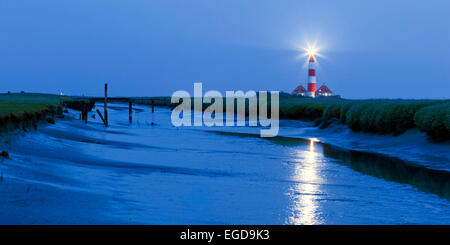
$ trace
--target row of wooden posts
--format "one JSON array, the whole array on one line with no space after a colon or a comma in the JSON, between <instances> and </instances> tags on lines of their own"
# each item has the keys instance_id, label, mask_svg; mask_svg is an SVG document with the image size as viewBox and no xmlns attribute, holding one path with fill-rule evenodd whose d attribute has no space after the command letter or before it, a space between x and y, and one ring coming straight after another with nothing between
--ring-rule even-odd
<instances>
[{"instance_id":1,"label":"row of wooden posts","mask_svg":"<svg viewBox=\"0 0 450 245\"><path fill-rule=\"evenodd\" d=\"M101 111L98 109L95 110L103 122L106 128L107 126L108 128L108 113L107 109L108 99L108 95L107 91L108 89L108 85L109 84L105 83L105 87L104 106L104 114L102 115ZM86 125L88 121L88 105L85 103L83 103L81 117L80 119L85 121ZM131 98L129 101L129 122L132 123L132 106L133 104ZM154 112L154 100L152 100L152 108L152 112Z\"/></svg>"}]
</instances>

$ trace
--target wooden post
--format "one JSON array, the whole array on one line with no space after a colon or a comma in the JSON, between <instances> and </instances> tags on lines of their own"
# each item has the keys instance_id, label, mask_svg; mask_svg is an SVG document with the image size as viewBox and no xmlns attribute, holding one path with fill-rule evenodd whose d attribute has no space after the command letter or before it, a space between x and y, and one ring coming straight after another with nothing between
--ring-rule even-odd
<instances>
[{"instance_id":1,"label":"wooden post","mask_svg":"<svg viewBox=\"0 0 450 245\"><path fill-rule=\"evenodd\" d=\"M86 103L82 102L81 109L81 120L83 120L84 122L85 118L85 104Z\"/></svg>"},{"instance_id":2,"label":"wooden post","mask_svg":"<svg viewBox=\"0 0 450 245\"><path fill-rule=\"evenodd\" d=\"M81 111L80 120L84 120L84 103L82 103L81 107Z\"/></svg>"},{"instance_id":3,"label":"wooden post","mask_svg":"<svg viewBox=\"0 0 450 245\"><path fill-rule=\"evenodd\" d=\"M132 102L130 98L129 103L129 122L132 123Z\"/></svg>"},{"instance_id":4,"label":"wooden post","mask_svg":"<svg viewBox=\"0 0 450 245\"><path fill-rule=\"evenodd\" d=\"M106 125L105 119L104 118L101 113L99 109L96 109L96 111L105 125Z\"/></svg>"},{"instance_id":5,"label":"wooden post","mask_svg":"<svg viewBox=\"0 0 450 245\"><path fill-rule=\"evenodd\" d=\"M154 100L152 98L152 112L154 112Z\"/></svg>"},{"instance_id":6,"label":"wooden post","mask_svg":"<svg viewBox=\"0 0 450 245\"><path fill-rule=\"evenodd\" d=\"M108 85L109 84L105 83L105 90L104 105L104 123L107 128L108 126L108 119L107 104L107 93Z\"/></svg>"},{"instance_id":7,"label":"wooden post","mask_svg":"<svg viewBox=\"0 0 450 245\"><path fill-rule=\"evenodd\" d=\"M86 103L83 103L83 108L84 116L85 124L89 123L88 122L88 111L87 107L88 107Z\"/></svg>"}]
</instances>

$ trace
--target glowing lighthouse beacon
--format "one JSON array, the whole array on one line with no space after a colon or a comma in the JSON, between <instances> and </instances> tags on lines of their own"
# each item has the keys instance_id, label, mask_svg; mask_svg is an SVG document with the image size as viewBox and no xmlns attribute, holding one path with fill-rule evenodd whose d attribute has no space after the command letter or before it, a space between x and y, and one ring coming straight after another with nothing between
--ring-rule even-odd
<instances>
[{"instance_id":1,"label":"glowing lighthouse beacon","mask_svg":"<svg viewBox=\"0 0 450 245\"><path fill-rule=\"evenodd\" d=\"M315 63L315 59L314 54L309 54L308 76L308 78L307 91L306 96L311 97L315 97L316 89L316 82Z\"/></svg>"},{"instance_id":2,"label":"glowing lighthouse beacon","mask_svg":"<svg viewBox=\"0 0 450 245\"><path fill-rule=\"evenodd\" d=\"M316 73L316 59L317 49L311 46L304 49L308 57L308 77L307 90L301 85L298 86L290 93L294 96L306 97L315 98L322 98L326 97L333 98L340 98L340 95L334 95L332 91L324 84L317 89L316 82L317 84Z\"/></svg>"}]
</instances>

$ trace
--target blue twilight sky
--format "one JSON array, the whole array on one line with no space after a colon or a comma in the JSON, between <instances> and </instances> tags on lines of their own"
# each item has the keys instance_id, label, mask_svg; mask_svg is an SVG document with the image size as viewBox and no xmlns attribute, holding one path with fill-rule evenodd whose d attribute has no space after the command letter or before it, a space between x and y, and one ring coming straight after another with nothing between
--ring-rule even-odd
<instances>
[{"instance_id":1,"label":"blue twilight sky","mask_svg":"<svg viewBox=\"0 0 450 245\"><path fill-rule=\"evenodd\" d=\"M103 83L109 81L111 95L138 96L170 95L177 90L193 91L193 82L203 82L204 90L278 90L291 92L299 82L306 86L306 57L299 57L306 42L317 43L321 54L317 71L318 85L324 82L336 93L348 98L450 98L450 1L444 0L415 1L411 0L346 1L252 0L67 0L0 0L0 80L3 91L27 91L92 95L101 95Z\"/></svg>"}]
</instances>

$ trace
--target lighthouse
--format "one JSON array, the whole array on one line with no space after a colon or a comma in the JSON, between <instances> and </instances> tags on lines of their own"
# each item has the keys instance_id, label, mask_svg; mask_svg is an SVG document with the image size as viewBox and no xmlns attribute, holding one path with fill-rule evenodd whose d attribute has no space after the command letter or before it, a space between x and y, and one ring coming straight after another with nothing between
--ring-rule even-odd
<instances>
[{"instance_id":1,"label":"lighthouse","mask_svg":"<svg viewBox=\"0 0 450 245\"><path fill-rule=\"evenodd\" d=\"M316 88L316 82L315 63L315 59L314 54L309 54L308 76L308 78L307 91L306 96L315 98Z\"/></svg>"},{"instance_id":2,"label":"lighthouse","mask_svg":"<svg viewBox=\"0 0 450 245\"><path fill-rule=\"evenodd\" d=\"M322 98L326 97L331 98L340 98L340 96L335 94L324 84L317 89L316 68L316 59L317 49L314 47L309 46L309 47L304 49L308 58L308 75L307 90L301 85L299 85L290 93L294 96L306 97L315 98Z\"/></svg>"}]
</instances>

